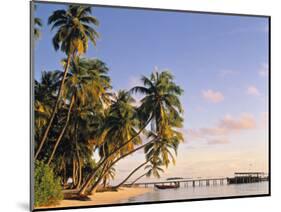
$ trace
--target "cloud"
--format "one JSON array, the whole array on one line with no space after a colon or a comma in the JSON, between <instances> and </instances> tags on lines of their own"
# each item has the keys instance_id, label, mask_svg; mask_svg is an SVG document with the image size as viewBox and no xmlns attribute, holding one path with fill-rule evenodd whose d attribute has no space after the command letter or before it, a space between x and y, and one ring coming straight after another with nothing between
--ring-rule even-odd
<instances>
[{"instance_id":1,"label":"cloud","mask_svg":"<svg viewBox=\"0 0 281 212\"><path fill-rule=\"evenodd\" d=\"M230 141L226 138L220 138L216 139L212 139L208 141L209 146L210 145L223 144L228 144L229 142Z\"/></svg>"},{"instance_id":2,"label":"cloud","mask_svg":"<svg viewBox=\"0 0 281 212\"><path fill-rule=\"evenodd\" d=\"M223 119L219 121L219 127L228 131L240 130L251 129L255 128L256 126L256 122L254 117L253 116L253 115L245 113L246 114L242 114L239 118L236 119L234 118L230 115L226 115Z\"/></svg>"},{"instance_id":3,"label":"cloud","mask_svg":"<svg viewBox=\"0 0 281 212\"><path fill-rule=\"evenodd\" d=\"M269 69L268 64L264 63L262 64L261 65L261 66L258 72L260 73L258 74L262 77L267 77L269 72Z\"/></svg>"},{"instance_id":4,"label":"cloud","mask_svg":"<svg viewBox=\"0 0 281 212\"><path fill-rule=\"evenodd\" d=\"M251 85L247 87L247 91L245 92L249 95L254 96L260 96L260 92L259 91L255 86Z\"/></svg>"},{"instance_id":5,"label":"cloud","mask_svg":"<svg viewBox=\"0 0 281 212\"><path fill-rule=\"evenodd\" d=\"M227 133L226 129L219 127L216 127L212 128L200 128L199 131L200 133L205 135L212 136L223 135Z\"/></svg>"},{"instance_id":6,"label":"cloud","mask_svg":"<svg viewBox=\"0 0 281 212\"><path fill-rule=\"evenodd\" d=\"M220 119L214 127L210 127L196 128L198 129L191 128L183 131L185 138L188 142L196 140L202 141L206 141L208 145L209 144L224 144L229 142L227 137L228 135L233 133L237 133L241 131L255 129L257 125L256 121L253 115L248 113L244 113L237 117L234 117L230 115L226 115Z\"/></svg>"},{"instance_id":7,"label":"cloud","mask_svg":"<svg viewBox=\"0 0 281 212\"><path fill-rule=\"evenodd\" d=\"M217 103L223 101L224 99L224 97L222 93L218 91L214 91L210 89L208 90L204 90L202 91L202 95L204 99L213 103Z\"/></svg>"}]
</instances>

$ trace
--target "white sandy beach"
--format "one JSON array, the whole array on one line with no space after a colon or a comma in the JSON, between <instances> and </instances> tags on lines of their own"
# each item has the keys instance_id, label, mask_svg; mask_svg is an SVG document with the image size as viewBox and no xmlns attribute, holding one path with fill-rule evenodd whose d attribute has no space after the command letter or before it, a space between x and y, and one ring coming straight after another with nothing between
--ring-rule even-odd
<instances>
[{"instance_id":1,"label":"white sandy beach","mask_svg":"<svg viewBox=\"0 0 281 212\"><path fill-rule=\"evenodd\" d=\"M127 200L132 197L141 195L148 192L152 191L152 188L125 188L123 187L118 190L118 192L111 191L107 192L98 192L88 197L92 200L88 201L70 200L62 200L59 205L53 206L43 207L39 207L42 208L65 207L82 206L100 205L105 204L112 204L117 203L122 200Z\"/></svg>"}]
</instances>

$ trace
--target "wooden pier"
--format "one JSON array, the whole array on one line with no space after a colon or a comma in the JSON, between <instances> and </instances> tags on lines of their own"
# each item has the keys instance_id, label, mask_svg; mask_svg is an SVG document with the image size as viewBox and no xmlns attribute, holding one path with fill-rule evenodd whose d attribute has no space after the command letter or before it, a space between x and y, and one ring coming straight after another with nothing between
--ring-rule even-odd
<instances>
[{"instance_id":1,"label":"wooden pier","mask_svg":"<svg viewBox=\"0 0 281 212\"><path fill-rule=\"evenodd\" d=\"M265 181L268 181L268 176L265 175L265 173L259 172L236 172L238 173L234 173L234 177L209 178L184 179L173 180L169 180L153 182L144 182L132 184L125 184L123 185L128 187L135 186L142 186L147 187L151 186L155 187L155 185L179 185L179 187L189 187L212 186L223 185L232 184L249 183L253 183Z\"/></svg>"},{"instance_id":2,"label":"wooden pier","mask_svg":"<svg viewBox=\"0 0 281 212\"><path fill-rule=\"evenodd\" d=\"M180 180L158 181L156 182L150 182L136 183L132 186L142 186L147 187L157 185L170 185L179 184L179 186L187 187L206 186L211 186L222 185L227 184L227 178L211 178L201 179L201 178L199 179ZM124 184L124 186L131 186L131 184Z\"/></svg>"}]
</instances>

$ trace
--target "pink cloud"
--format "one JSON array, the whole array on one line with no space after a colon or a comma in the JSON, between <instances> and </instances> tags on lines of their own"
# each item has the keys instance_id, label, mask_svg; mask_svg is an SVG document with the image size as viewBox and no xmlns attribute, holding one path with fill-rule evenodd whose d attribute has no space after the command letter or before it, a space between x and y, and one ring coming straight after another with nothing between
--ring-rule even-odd
<instances>
[{"instance_id":1,"label":"pink cloud","mask_svg":"<svg viewBox=\"0 0 281 212\"><path fill-rule=\"evenodd\" d=\"M226 129L219 127L215 127L213 128L200 128L200 130L199 130L201 134L212 136L219 135L223 135L227 133Z\"/></svg>"},{"instance_id":2,"label":"pink cloud","mask_svg":"<svg viewBox=\"0 0 281 212\"><path fill-rule=\"evenodd\" d=\"M236 118L236 119L229 115L226 115L223 119L219 121L219 127L230 131L237 130L252 129L256 127L256 122L254 117L253 116L253 115L245 113L244 115L243 113L240 117Z\"/></svg>"},{"instance_id":3,"label":"pink cloud","mask_svg":"<svg viewBox=\"0 0 281 212\"><path fill-rule=\"evenodd\" d=\"M210 89L206 90L203 90L202 93L203 98L207 100L208 101L215 103L216 103L220 102L224 100L224 95L220 92L218 91L214 91Z\"/></svg>"},{"instance_id":4,"label":"pink cloud","mask_svg":"<svg viewBox=\"0 0 281 212\"><path fill-rule=\"evenodd\" d=\"M256 96L260 96L260 92L259 91L255 86L251 85L249 87L248 85L247 92L248 95Z\"/></svg>"},{"instance_id":5,"label":"pink cloud","mask_svg":"<svg viewBox=\"0 0 281 212\"><path fill-rule=\"evenodd\" d=\"M199 140L207 141L208 144L224 144L229 142L227 138L227 136L231 133L237 133L243 130L248 130L255 129L257 125L256 121L253 115L248 113L244 113L237 117L234 117L230 115L226 115L221 119L218 122L214 127L205 127L196 129L192 129L184 130L183 132L185 136L186 140L190 141Z\"/></svg>"}]
</instances>

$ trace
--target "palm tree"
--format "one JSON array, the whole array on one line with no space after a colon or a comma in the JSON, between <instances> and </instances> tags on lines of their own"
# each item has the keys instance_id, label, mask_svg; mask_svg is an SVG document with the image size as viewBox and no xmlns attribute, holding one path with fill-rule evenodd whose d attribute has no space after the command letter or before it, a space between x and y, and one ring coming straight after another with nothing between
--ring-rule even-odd
<instances>
[{"instance_id":1,"label":"palm tree","mask_svg":"<svg viewBox=\"0 0 281 212\"><path fill-rule=\"evenodd\" d=\"M103 164L108 163L117 157L121 157L129 152L134 150L135 146L142 143L140 136L136 136L139 123L136 116L136 109L133 105L134 100L128 92L124 91L119 91L115 97L111 105L108 109L107 115L102 126L101 126L97 135L97 142L99 145L99 150L101 161L99 167L104 166ZM93 180L89 178L87 182L89 184ZM83 189L87 190L88 184L86 187L84 184ZM122 143L129 140L131 142ZM92 178L94 177L95 173L93 173ZM95 190L94 186L91 187Z\"/></svg>"},{"instance_id":2,"label":"palm tree","mask_svg":"<svg viewBox=\"0 0 281 212\"><path fill-rule=\"evenodd\" d=\"M148 163L151 161L149 160L145 161L145 162L141 164L132 171L125 179L118 184L119 185L114 186L115 189L117 189L125 183L132 175Z\"/></svg>"},{"instance_id":3,"label":"palm tree","mask_svg":"<svg viewBox=\"0 0 281 212\"><path fill-rule=\"evenodd\" d=\"M145 169L148 169L147 173L146 171L146 176L148 177L153 176L159 178L160 178L160 172L164 172L164 171L161 167L163 164L161 160L162 159L156 158L153 159L155 160L152 160L150 164L145 167Z\"/></svg>"},{"instance_id":4,"label":"palm tree","mask_svg":"<svg viewBox=\"0 0 281 212\"><path fill-rule=\"evenodd\" d=\"M154 158L154 160L151 160L149 165L147 165L145 166L145 170L148 169L148 171L147 171L143 174L136 178L130 185L131 186L132 186L139 180L144 177L144 176L149 177L152 175L155 177L160 178L160 172L164 172L164 170L160 167L163 165L162 161L158 158Z\"/></svg>"},{"instance_id":5,"label":"palm tree","mask_svg":"<svg viewBox=\"0 0 281 212\"><path fill-rule=\"evenodd\" d=\"M79 118L79 114L82 115L85 111L85 107L89 108L90 107L96 108L99 107L103 107L108 100L107 94L107 90L110 89L110 79L107 75L108 69L102 61L94 59L88 59L77 57L72 62L70 66L70 72L67 77L65 84L65 99L70 99L69 108L68 107L67 118L63 128L58 138L55 143L53 150L50 157L49 156L48 165L52 160L57 148L65 132L69 122L71 113L75 116L74 120L77 121ZM76 109L75 111L71 111L75 104ZM77 129L77 123L74 123Z\"/></svg>"},{"instance_id":6,"label":"palm tree","mask_svg":"<svg viewBox=\"0 0 281 212\"><path fill-rule=\"evenodd\" d=\"M150 78L143 76L141 80L145 86L137 86L131 89L131 92L141 93L141 94L145 95L143 99L141 99L141 105L139 110L142 115L141 117L144 117L144 122L152 116L153 118L153 122L151 125L152 130L159 134L168 136L169 132L169 125L172 120L174 127L181 127L183 120L181 114L183 111L179 98L180 95L182 95L183 91L179 86L175 84L173 75L167 71L160 72L162 73L156 72L152 73Z\"/></svg>"},{"instance_id":7,"label":"palm tree","mask_svg":"<svg viewBox=\"0 0 281 212\"><path fill-rule=\"evenodd\" d=\"M145 173L136 178L130 185L132 187L136 182L148 174L147 173L146 171Z\"/></svg>"},{"instance_id":8,"label":"palm tree","mask_svg":"<svg viewBox=\"0 0 281 212\"><path fill-rule=\"evenodd\" d=\"M139 109L138 116L140 119L140 126L146 126L153 118L155 125L155 135L153 139L145 144L140 146L116 159L112 164L113 165L125 157L132 154L140 149L144 148L144 147L160 140L169 139L175 136L175 131L171 128L177 128L182 126L183 118L182 120L181 114L183 111L179 98L183 91L179 86L175 84L173 77L169 72L165 71L164 72L158 73L158 72L151 74L150 79L144 76L142 79L144 86L138 86L131 89L131 92L140 92L146 96L141 100L141 105ZM84 195L87 188L95 175L94 171L89 177L81 188L79 192L80 195ZM111 156L117 152L126 145L129 140L129 139L116 149L107 155ZM102 160L100 164L97 168L101 167L104 164L106 160ZM181 135L181 133L177 132L176 133L177 134Z\"/></svg>"},{"instance_id":9,"label":"palm tree","mask_svg":"<svg viewBox=\"0 0 281 212\"><path fill-rule=\"evenodd\" d=\"M103 181L102 183L104 188L106 188L107 184L109 183L110 179L114 179L116 170L115 169L114 167L111 167L108 172L104 175L102 181Z\"/></svg>"},{"instance_id":10,"label":"palm tree","mask_svg":"<svg viewBox=\"0 0 281 212\"><path fill-rule=\"evenodd\" d=\"M34 29L33 27L34 31L34 36L35 40L39 39L39 38L41 35L40 28L43 26L42 21L40 18L36 17L34 19ZM35 4L34 7L34 11L35 11L37 7Z\"/></svg>"},{"instance_id":11,"label":"palm tree","mask_svg":"<svg viewBox=\"0 0 281 212\"><path fill-rule=\"evenodd\" d=\"M170 161L176 162L173 154L171 151L172 149L176 155L179 143L184 140L183 139L182 133L177 131L176 128L181 128L183 120L182 115L183 110L180 102L179 97L182 93L182 89L173 82L173 76L169 72L165 71L160 73L156 72L151 74L150 78L144 77L142 79L144 86L138 86L133 88L131 92L139 92L145 95L141 101L140 112L146 114L141 117L148 117L149 115L153 116L153 120L151 124L151 131L161 138L158 141L150 144L145 147L145 151L147 158L152 158L155 156L160 157L161 155L161 160L166 167L167 167Z\"/></svg>"},{"instance_id":12,"label":"palm tree","mask_svg":"<svg viewBox=\"0 0 281 212\"><path fill-rule=\"evenodd\" d=\"M43 130L46 126L51 115L52 110L52 106L55 101L55 93L57 89L57 86L60 80L60 73L59 71L55 71L49 72L43 71L42 74L40 82L36 80L35 79L34 86L35 100L34 104L35 118L35 142L36 140L37 142L44 132ZM35 144L36 149L38 144L36 141Z\"/></svg>"},{"instance_id":13,"label":"palm tree","mask_svg":"<svg viewBox=\"0 0 281 212\"><path fill-rule=\"evenodd\" d=\"M60 50L59 49L67 55L67 60L66 64L64 68L64 73L57 94L56 101L53 107L52 114L49 121L41 140L38 148L35 154L35 159L37 158L46 140L55 116L58 110L60 99L63 94L64 83L67 75L71 59L75 57L78 54L82 54L86 52L88 47L88 39L95 45L98 34L92 26L93 25L99 25L98 21L95 17L91 16L91 7L82 6L70 5L67 10L57 10L50 16L48 20L48 24L52 24L52 29L57 29L57 30L53 38L53 45L56 50Z\"/></svg>"}]
</instances>

